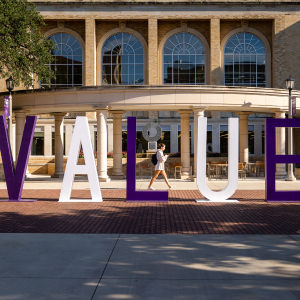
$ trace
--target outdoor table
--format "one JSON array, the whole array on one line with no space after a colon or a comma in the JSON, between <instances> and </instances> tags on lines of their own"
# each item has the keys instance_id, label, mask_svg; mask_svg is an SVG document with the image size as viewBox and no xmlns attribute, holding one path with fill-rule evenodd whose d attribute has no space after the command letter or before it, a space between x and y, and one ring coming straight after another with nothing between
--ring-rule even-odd
<instances>
[{"instance_id":1,"label":"outdoor table","mask_svg":"<svg viewBox=\"0 0 300 300\"><path fill-rule=\"evenodd\" d=\"M212 166L210 167L215 168L215 177L218 178L223 178L221 177L227 176L227 174L228 164L222 163L215 163L210 165Z\"/></svg>"},{"instance_id":2,"label":"outdoor table","mask_svg":"<svg viewBox=\"0 0 300 300\"><path fill-rule=\"evenodd\" d=\"M248 174L250 175L250 174L254 176L255 174L256 176L256 163L247 163Z\"/></svg>"}]
</instances>

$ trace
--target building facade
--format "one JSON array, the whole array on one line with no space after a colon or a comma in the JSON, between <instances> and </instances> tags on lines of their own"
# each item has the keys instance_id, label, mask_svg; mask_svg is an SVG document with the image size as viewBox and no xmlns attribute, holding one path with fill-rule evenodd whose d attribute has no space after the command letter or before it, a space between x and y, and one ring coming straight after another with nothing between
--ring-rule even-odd
<instances>
[{"instance_id":1,"label":"building facade","mask_svg":"<svg viewBox=\"0 0 300 300\"><path fill-rule=\"evenodd\" d=\"M194 120L199 116L208 116L208 153L212 156L227 156L227 117L240 117L240 162L246 162L264 159L264 121L266 117L284 118L288 108L288 93L285 87L285 79L291 75L295 80L294 96L299 96L297 88L300 84L300 5L295 1L213 1L125 1L82 0L78 1L33 1L45 19L46 27L42 29L46 37L52 40L58 46L53 52L54 62L48 66L54 70L56 77L52 82L35 82L33 89L25 91L21 88L12 95L16 137L15 152L18 153L26 114L39 114L31 156L42 158L55 158L55 176L63 175L63 158L68 152L76 115L87 115L89 119L93 145L96 152L100 179L107 180L107 152L113 152L113 163L112 176L122 176L122 152L126 151L126 116L137 116L137 152L146 152L148 146L142 135L142 128L149 123L157 123L162 130L161 140L167 144L167 151L171 153L180 152L183 178L191 176L191 153L196 154L195 144L197 133ZM277 153L285 153L285 129L277 129ZM299 130L294 130L295 151L300 151ZM285 175L285 166L278 165L278 174ZM4 81L1 81L0 88L5 93Z\"/></svg>"}]
</instances>

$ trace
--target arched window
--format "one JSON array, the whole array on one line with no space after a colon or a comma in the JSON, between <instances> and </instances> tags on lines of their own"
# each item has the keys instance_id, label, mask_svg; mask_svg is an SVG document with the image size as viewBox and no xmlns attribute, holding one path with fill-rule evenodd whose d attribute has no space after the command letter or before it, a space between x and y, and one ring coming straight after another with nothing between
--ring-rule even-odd
<instances>
[{"instance_id":1,"label":"arched window","mask_svg":"<svg viewBox=\"0 0 300 300\"><path fill-rule=\"evenodd\" d=\"M266 87L266 53L265 46L259 38L251 33L241 32L232 36L227 42L225 46L224 53L225 84L228 86L241 86Z\"/></svg>"},{"instance_id":2,"label":"arched window","mask_svg":"<svg viewBox=\"0 0 300 300\"><path fill-rule=\"evenodd\" d=\"M181 32L171 36L166 42L163 49L163 78L165 84L189 84L193 85L200 84L205 84L205 51L201 40L191 33Z\"/></svg>"},{"instance_id":3,"label":"arched window","mask_svg":"<svg viewBox=\"0 0 300 300\"><path fill-rule=\"evenodd\" d=\"M82 75L83 67L82 69L83 54L82 48L80 44L76 38L69 34L60 32L52 35L49 38L55 43L56 47L52 52L54 60L49 66L54 72L56 78L51 80L50 87L65 87L82 86ZM48 86L48 84L42 84Z\"/></svg>"},{"instance_id":4,"label":"arched window","mask_svg":"<svg viewBox=\"0 0 300 300\"><path fill-rule=\"evenodd\" d=\"M142 44L136 37L128 33L122 32L114 35L107 39L104 44L102 50L102 84L127 84L129 85L144 84L144 50Z\"/></svg>"}]
</instances>

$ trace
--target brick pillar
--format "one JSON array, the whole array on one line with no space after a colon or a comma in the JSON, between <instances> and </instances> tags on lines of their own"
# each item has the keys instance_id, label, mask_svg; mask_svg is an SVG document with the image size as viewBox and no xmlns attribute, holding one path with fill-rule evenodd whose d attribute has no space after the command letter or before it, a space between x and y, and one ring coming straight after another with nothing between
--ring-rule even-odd
<instances>
[{"instance_id":1,"label":"brick pillar","mask_svg":"<svg viewBox=\"0 0 300 300\"><path fill-rule=\"evenodd\" d=\"M283 29L284 27L284 17L276 17L273 21L273 30L272 41L273 39L272 48L272 70L273 68L272 75L272 85L270 85L274 88L285 88L284 83L285 78L281 72L287 68L281 64L285 64L286 59L285 58L285 53L282 49L283 41L282 41L284 33Z\"/></svg>"},{"instance_id":2,"label":"brick pillar","mask_svg":"<svg viewBox=\"0 0 300 300\"><path fill-rule=\"evenodd\" d=\"M88 86L95 86L96 84L96 33L95 20L93 19L86 19L85 22L85 85Z\"/></svg>"},{"instance_id":3,"label":"brick pillar","mask_svg":"<svg viewBox=\"0 0 300 300\"><path fill-rule=\"evenodd\" d=\"M158 83L158 58L157 60L158 54L158 25L157 19L149 19L148 22L148 84L151 85L157 85Z\"/></svg>"},{"instance_id":4,"label":"brick pillar","mask_svg":"<svg viewBox=\"0 0 300 300\"><path fill-rule=\"evenodd\" d=\"M222 84L221 80L221 61L220 54L221 56L220 41L220 19L219 19L214 18L210 20L210 80L209 84L216 85L220 85ZM209 71L208 69L207 72Z\"/></svg>"}]
</instances>

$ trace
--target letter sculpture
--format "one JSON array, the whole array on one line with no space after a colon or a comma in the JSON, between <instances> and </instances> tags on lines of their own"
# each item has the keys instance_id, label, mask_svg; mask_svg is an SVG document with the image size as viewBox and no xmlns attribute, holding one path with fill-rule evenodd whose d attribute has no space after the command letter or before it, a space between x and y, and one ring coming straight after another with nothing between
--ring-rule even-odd
<instances>
[{"instance_id":1,"label":"letter sculpture","mask_svg":"<svg viewBox=\"0 0 300 300\"><path fill-rule=\"evenodd\" d=\"M24 129L17 162L15 169L14 166L11 150L11 146L9 141L6 122L4 116L0 116L0 149L2 157L2 161L3 165L7 188L8 191L9 201L34 201L32 200L23 200L21 199L28 161L29 157L34 133L37 117L35 116L27 116Z\"/></svg>"},{"instance_id":2,"label":"letter sculpture","mask_svg":"<svg viewBox=\"0 0 300 300\"><path fill-rule=\"evenodd\" d=\"M127 201L158 201L162 202L168 201L168 191L136 191L136 117L128 117L127 122L127 189L126 194L127 192Z\"/></svg>"},{"instance_id":3,"label":"letter sculpture","mask_svg":"<svg viewBox=\"0 0 300 300\"><path fill-rule=\"evenodd\" d=\"M276 155L276 136L275 131L276 127L300 127L300 119L274 119L270 118L265 120L266 136L265 144L266 158L266 163L265 167L266 171L265 186L266 196L266 200L272 202L270 201L300 202L300 191L276 191L275 187L276 173L276 163L288 164L289 163L300 163L300 155Z\"/></svg>"},{"instance_id":4,"label":"letter sculpture","mask_svg":"<svg viewBox=\"0 0 300 300\"><path fill-rule=\"evenodd\" d=\"M77 117L76 120L73 134L67 163L61 191L60 195L59 202L102 202L102 197L96 167L91 140L87 117ZM75 174L87 174L91 192L92 199L71 199L71 192ZM80 150L80 144L82 147L85 161L85 165L78 165L77 163Z\"/></svg>"},{"instance_id":5,"label":"letter sculpture","mask_svg":"<svg viewBox=\"0 0 300 300\"><path fill-rule=\"evenodd\" d=\"M196 202L210 201L221 202L237 202L237 200L226 200L231 196L232 196L237 188L238 182L238 142L239 122L238 118L229 118L229 125L228 158L228 183L226 187L221 191L216 192L211 190L207 187L206 180L206 153L207 131L207 118L202 117L198 117L198 128L197 151L198 149L197 158L197 185L200 192L208 200L196 200Z\"/></svg>"}]
</instances>

